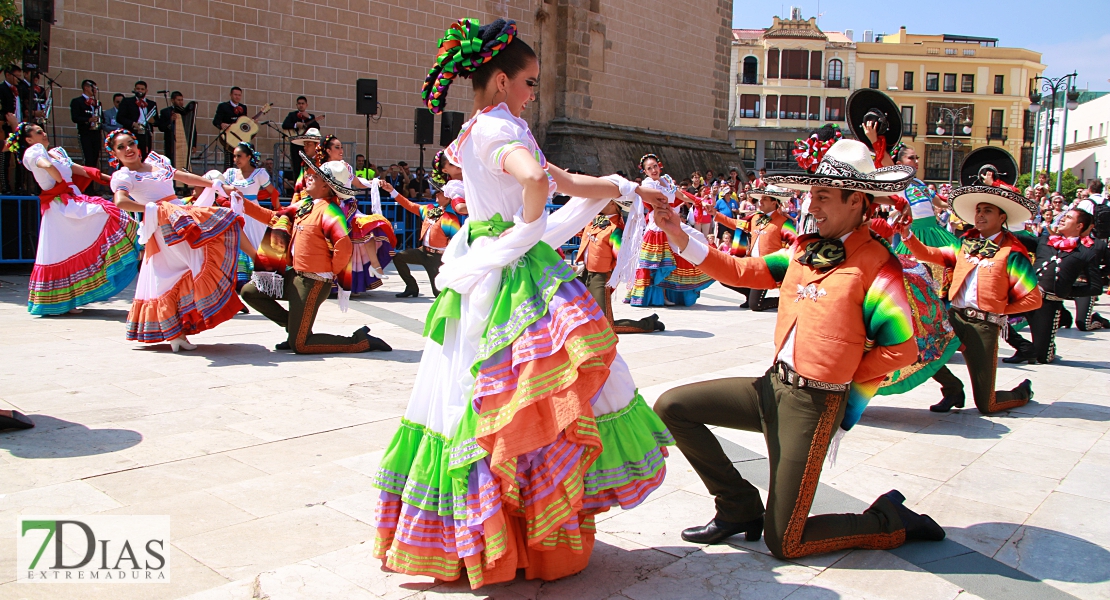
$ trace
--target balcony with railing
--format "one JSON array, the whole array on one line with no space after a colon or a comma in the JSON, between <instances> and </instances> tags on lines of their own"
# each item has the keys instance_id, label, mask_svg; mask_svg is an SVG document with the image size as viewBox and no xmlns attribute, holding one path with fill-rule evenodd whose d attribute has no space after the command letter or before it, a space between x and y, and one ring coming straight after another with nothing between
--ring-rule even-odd
<instances>
[{"instance_id":1,"label":"balcony with railing","mask_svg":"<svg viewBox=\"0 0 1110 600\"><path fill-rule=\"evenodd\" d=\"M1000 141L1004 143L1008 140L1007 129L1002 126L996 126L992 125L987 128L987 133L986 138L988 143L992 141Z\"/></svg>"},{"instance_id":2,"label":"balcony with railing","mask_svg":"<svg viewBox=\"0 0 1110 600\"><path fill-rule=\"evenodd\" d=\"M846 77L838 79L825 79L825 88L847 89L851 89L851 77Z\"/></svg>"},{"instance_id":3,"label":"balcony with railing","mask_svg":"<svg viewBox=\"0 0 1110 600\"><path fill-rule=\"evenodd\" d=\"M918 124L914 123L903 123L902 130L902 137L908 137L912 139L916 139L918 132Z\"/></svg>"},{"instance_id":4,"label":"balcony with railing","mask_svg":"<svg viewBox=\"0 0 1110 600\"><path fill-rule=\"evenodd\" d=\"M763 85L763 76L761 75L746 73L737 73L737 84L742 85Z\"/></svg>"}]
</instances>

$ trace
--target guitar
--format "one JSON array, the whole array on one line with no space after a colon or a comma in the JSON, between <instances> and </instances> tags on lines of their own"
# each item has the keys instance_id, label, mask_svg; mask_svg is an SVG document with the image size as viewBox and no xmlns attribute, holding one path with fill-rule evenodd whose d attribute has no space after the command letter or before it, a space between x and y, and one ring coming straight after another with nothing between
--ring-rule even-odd
<instances>
[{"instance_id":1,"label":"guitar","mask_svg":"<svg viewBox=\"0 0 1110 600\"><path fill-rule=\"evenodd\" d=\"M233 150L235 146L242 142L246 142L251 143L254 137L261 129L256 120L261 116L269 112L273 108L273 103L267 103L251 118L246 117L245 115L240 117L228 127L220 137L221 143L228 151Z\"/></svg>"},{"instance_id":2,"label":"guitar","mask_svg":"<svg viewBox=\"0 0 1110 600\"><path fill-rule=\"evenodd\" d=\"M308 124L299 122L295 124L295 129L283 129L283 132L290 137L303 135L308 128ZM317 122L325 119L326 114L322 114L314 117Z\"/></svg>"}]
</instances>

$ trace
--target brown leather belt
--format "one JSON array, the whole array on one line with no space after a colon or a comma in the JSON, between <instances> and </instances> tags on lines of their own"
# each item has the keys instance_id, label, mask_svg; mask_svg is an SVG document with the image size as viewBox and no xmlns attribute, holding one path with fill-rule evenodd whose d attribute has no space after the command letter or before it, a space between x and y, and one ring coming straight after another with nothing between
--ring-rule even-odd
<instances>
[{"instance_id":1,"label":"brown leather belt","mask_svg":"<svg viewBox=\"0 0 1110 600\"><path fill-rule=\"evenodd\" d=\"M846 392L849 388L850 384L834 384L805 378L792 369L789 365L779 360L775 365L774 369L777 376L782 383L800 389L810 389L833 392Z\"/></svg>"},{"instance_id":2,"label":"brown leather belt","mask_svg":"<svg viewBox=\"0 0 1110 600\"><path fill-rule=\"evenodd\" d=\"M1007 316L1000 314L987 312L977 309L964 307L955 309L959 314L970 320L991 323L1003 327L1007 325Z\"/></svg>"},{"instance_id":3,"label":"brown leather belt","mask_svg":"<svg viewBox=\"0 0 1110 600\"><path fill-rule=\"evenodd\" d=\"M422 250L428 253L433 254L442 255L445 250L433 248L428 246L422 246Z\"/></svg>"}]
</instances>

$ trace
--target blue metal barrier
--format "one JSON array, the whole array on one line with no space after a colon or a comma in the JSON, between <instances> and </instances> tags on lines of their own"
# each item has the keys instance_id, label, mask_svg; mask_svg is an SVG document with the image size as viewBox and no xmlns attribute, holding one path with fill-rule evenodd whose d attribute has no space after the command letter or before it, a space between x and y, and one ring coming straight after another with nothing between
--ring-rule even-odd
<instances>
[{"instance_id":1,"label":"blue metal barrier","mask_svg":"<svg viewBox=\"0 0 1110 600\"><path fill-rule=\"evenodd\" d=\"M29 264L34 262L36 253L39 230L39 198L35 196L0 196L0 264ZM420 246L419 238L422 222L419 216L408 211L397 202L385 201L381 203L383 215L392 222L399 245L398 250ZM579 237L574 237L561 247L567 257L572 257L577 251L580 241ZM371 203L365 194L366 200L359 200L359 210L366 214L371 214ZM547 208L550 213L559 208L559 205L548 204ZM283 199L283 204L288 205L288 200Z\"/></svg>"},{"instance_id":2,"label":"blue metal barrier","mask_svg":"<svg viewBox=\"0 0 1110 600\"><path fill-rule=\"evenodd\" d=\"M0 264L31 264L35 261L39 231L39 198L35 196L0 196Z\"/></svg>"}]
</instances>

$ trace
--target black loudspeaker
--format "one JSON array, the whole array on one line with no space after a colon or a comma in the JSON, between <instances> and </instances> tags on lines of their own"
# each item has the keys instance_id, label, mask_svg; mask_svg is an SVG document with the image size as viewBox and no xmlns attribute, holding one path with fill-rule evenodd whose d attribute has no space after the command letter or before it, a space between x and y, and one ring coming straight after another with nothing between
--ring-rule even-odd
<instances>
[{"instance_id":1,"label":"black loudspeaker","mask_svg":"<svg viewBox=\"0 0 1110 600\"><path fill-rule=\"evenodd\" d=\"M49 55L51 24L54 20L54 3L49 0L24 0L24 26L28 29L39 34L38 42L25 48L23 58L23 65L26 77L30 77L30 71L45 72L49 70Z\"/></svg>"},{"instance_id":2,"label":"black loudspeaker","mask_svg":"<svg viewBox=\"0 0 1110 600\"><path fill-rule=\"evenodd\" d=\"M434 143L434 114L426 108L416 108L414 119L414 145L430 145Z\"/></svg>"},{"instance_id":3,"label":"black loudspeaker","mask_svg":"<svg viewBox=\"0 0 1110 600\"><path fill-rule=\"evenodd\" d=\"M455 140L460 132L464 119L464 113L460 112L445 112L441 114L440 145L446 147Z\"/></svg>"},{"instance_id":4,"label":"black loudspeaker","mask_svg":"<svg viewBox=\"0 0 1110 600\"><path fill-rule=\"evenodd\" d=\"M377 91L377 79L358 79L356 83L356 113L360 115L376 115L378 106Z\"/></svg>"}]
</instances>

